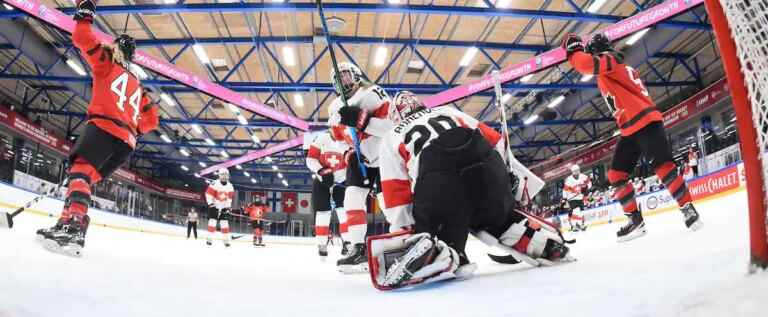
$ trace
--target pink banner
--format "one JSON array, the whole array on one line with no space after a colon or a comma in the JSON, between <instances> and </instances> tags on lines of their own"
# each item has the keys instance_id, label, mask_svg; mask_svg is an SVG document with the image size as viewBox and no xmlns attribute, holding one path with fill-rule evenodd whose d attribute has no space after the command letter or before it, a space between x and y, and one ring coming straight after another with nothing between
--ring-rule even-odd
<instances>
[{"instance_id":1,"label":"pink banner","mask_svg":"<svg viewBox=\"0 0 768 317\"><path fill-rule=\"evenodd\" d=\"M621 38L663 21L669 18L686 11L702 3L705 0L669 0L623 20L602 30L612 40ZM501 82L505 83L545 69L565 61L565 51L559 47L504 69L500 71ZM429 107L439 106L456 101L493 87L493 78L489 75L482 78L454 88L449 89L424 99L425 104Z\"/></svg>"},{"instance_id":2,"label":"pink banner","mask_svg":"<svg viewBox=\"0 0 768 317\"><path fill-rule=\"evenodd\" d=\"M708 109L729 95L729 88L725 79L722 79L679 104L664 113L664 125L668 128L686 120Z\"/></svg>"},{"instance_id":3,"label":"pink banner","mask_svg":"<svg viewBox=\"0 0 768 317\"><path fill-rule=\"evenodd\" d=\"M304 140L303 133L294 138L270 147L263 149L249 152L237 158L207 168L200 171L199 175L203 176L223 168L229 168L236 165L245 163L277 153L303 144Z\"/></svg>"},{"instance_id":4,"label":"pink banner","mask_svg":"<svg viewBox=\"0 0 768 317\"><path fill-rule=\"evenodd\" d=\"M309 123L293 116L281 112L258 102L249 99L231 90L185 71L163 60L156 58L141 50L136 50L134 62L158 73L232 104L274 120L305 131L309 130ZM4 2L24 12L66 32L73 33L75 26L75 21L69 16L54 8L50 8L36 0L8 0ZM113 42L112 37L98 30L94 30L97 37L106 42Z\"/></svg>"},{"instance_id":5,"label":"pink banner","mask_svg":"<svg viewBox=\"0 0 768 317\"><path fill-rule=\"evenodd\" d=\"M687 120L699 113L703 112L729 96L729 92L727 82L724 78L677 105L664 112L663 117L664 123L666 128L670 128ZM565 175L568 171L568 167L572 164L578 164L581 166L586 166L597 162L612 155L615 144L617 139L615 138L595 147L587 150L583 153L568 159L568 163L563 163L564 159L562 155L556 156L531 168L536 172L542 173L542 177L546 180Z\"/></svg>"}]
</instances>

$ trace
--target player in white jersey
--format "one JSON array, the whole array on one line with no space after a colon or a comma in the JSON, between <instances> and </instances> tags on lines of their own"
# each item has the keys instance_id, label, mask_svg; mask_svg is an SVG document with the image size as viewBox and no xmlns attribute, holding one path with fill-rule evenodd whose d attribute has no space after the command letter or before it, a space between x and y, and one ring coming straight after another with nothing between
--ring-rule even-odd
<instances>
[{"instance_id":1,"label":"player in white jersey","mask_svg":"<svg viewBox=\"0 0 768 317\"><path fill-rule=\"evenodd\" d=\"M573 164L570 168L572 173L564 180L563 193L562 191L563 198L567 200L569 208L568 215L569 216L568 220L572 231L586 230L583 213L584 207L584 197L592 186L591 179L586 175L581 173L579 165ZM574 224L574 220L577 222Z\"/></svg>"},{"instance_id":2,"label":"player in white jersey","mask_svg":"<svg viewBox=\"0 0 768 317\"><path fill-rule=\"evenodd\" d=\"M507 150L499 133L470 116L450 107L426 108L411 92L403 91L395 97L394 106L401 118L392 131L384 137L380 155L380 164L384 202L384 212L392 232L401 228L412 231L413 235L404 240L398 240L396 232L391 234L393 241L401 241L401 247L383 252L371 241L372 271L376 287L386 289L450 278L467 276L474 269L464 251L469 232L493 236L483 242L505 245L532 258L561 259L569 252L561 236L552 228L547 230L538 219L529 218L515 210L515 197L510 173L500 154Z\"/></svg>"},{"instance_id":3,"label":"player in white jersey","mask_svg":"<svg viewBox=\"0 0 768 317\"><path fill-rule=\"evenodd\" d=\"M315 211L315 231L318 242L318 252L321 257L327 257L327 246L329 234L329 228L332 212L336 212L339 221L340 233L344 242L347 234L346 225L346 214L343 209L343 202L345 189L343 183L346 178L346 165L345 155L351 147L340 139L334 139L330 132L326 131L319 134L310 145L306 159L307 166L315 176L312 192L312 204ZM331 201L333 200L333 207Z\"/></svg>"},{"instance_id":4,"label":"player in white jersey","mask_svg":"<svg viewBox=\"0 0 768 317\"><path fill-rule=\"evenodd\" d=\"M347 256L336 262L341 272L356 272L367 269L367 254L364 241L367 230L366 203L368 196L372 189L380 191L379 180L379 150L382 137L392 129L390 98L382 88L364 80L361 71L355 65L341 62L338 66L341 86L337 86L334 71L331 75L337 94L342 94L346 97L348 106L345 107L340 97L333 101L329 109L329 126L334 134L342 136L350 146L355 143L346 129L354 129L359 140L359 152L348 156L344 205L347 218L347 238L351 245ZM362 163L358 162L358 153Z\"/></svg>"},{"instance_id":5,"label":"player in white jersey","mask_svg":"<svg viewBox=\"0 0 768 317\"><path fill-rule=\"evenodd\" d=\"M230 240L229 217L231 211L234 195L234 190L233 186L229 181L230 176L228 169L222 169L217 172L219 178L207 187L205 195L208 206L208 235L206 241L206 245L212 245L212 239L215 234L217 223L223 236L224 246L230 247Z\"/></svg>"}]
</instances>

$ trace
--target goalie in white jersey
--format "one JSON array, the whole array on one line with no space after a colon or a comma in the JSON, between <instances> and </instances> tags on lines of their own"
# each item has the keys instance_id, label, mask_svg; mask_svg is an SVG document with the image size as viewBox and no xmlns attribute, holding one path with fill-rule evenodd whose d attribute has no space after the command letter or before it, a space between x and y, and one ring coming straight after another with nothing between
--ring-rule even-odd
<instances>
[{"instance_id":1,"label":"goalie in white jersey","mask_svg":"<svg viewBox=\"0 0 768 317\"><path fill-rule=\"evenodd\" d=\"M351 245L346 257L339 260L337 264L342 272L356 272L367 268L367 253L365 247L365 236L367 231L366 202L371 189L380 190L379 181L379 150L382 137L392 129L390 98L382 88L363 79L362 73L355 65L341 62L338 66L341 86L336 85L336 73L330 74L337 93L346 96L348 106L344 106L340 97L335 99L330 106L328 124L334 134L342 136L350 146L354 146L354 141L347 130L354 129L358 138L360 152L348 156L344 205L347 218L347 238Z\"/></svg>"},{"instance_id":2,"label":"goalie in white jersey","mask_svg":"<svg viewBox=\"0 0 768 317\"><path fill-rule=\"evenodd\" d=\"M319 134L310 145L306 159L307 166L315 176L312 192L312 204L315 211L315 231L318 242L318 252L321 257L327 257L327 245L330 231L329 226L332 215L335 211L339 220L340 233L345 244L347 234L346 213L343 212L345 189L343 184L346 178L346 163L345 156L351 147L338 137L334 137L328 130Z\"/></svg>"},{"instance_id":3,"label":"goalie in white jersey","mask_svg":"<svg viewBox=\"0 0 768 317\"><path fill-rule=\"evenodd\" d=\"M212 239L215 234L217 223L223 236L224 246L230 247L230 237L229 218L231 211L234 194L234 190L233 186L229 181L230 176L228 169L222 169L217 172L219 178L207 187L205 195L206 201L208 205L208 235L206 241L206 245L212 245Z\"/></svg>"},{"instance_id":4,"label":"goalie in white jersey","mask_svg":"<svg viewBox=\"0 0 768 317\"><path fill-rule=\"evenodd\" d=\"M372 262L370 267L376 288L388 289L449 278L467 276L474 268L464 252L469 232L492 234L494 243L500 243L530 257L557 260L569 253L561 236L553 230L545 229L538 220L530 219L515 210L514 181L500 154L507 149L498 131L451 107L426 108L411 92L403 91L395 97L394 106L401 118L394 129L384 138L380 155L382 184L384 200L384 212L392 232L401 228L410 230L413 234L404 239L395 233L389 235L392 241L377 246L377 236L369 240Z\"/></svg>"},{"instance_id":5,"label":"goalie in white jersey","mask_svg":"<svg viewBox=\"0 0 768 317\"><path fill-rule=\"evenodd\" d=\"M567 200L568 206L568 220L572 231L586 230L583 213L585 207L584 200L585 196L592 187L591 179L586 175L581 173L579 165L573 164L570 168L572 173L564 180L563 193L562 191L563 198ZM574 225L574 220L576 221Z\"/></svg>"}]
</instances>

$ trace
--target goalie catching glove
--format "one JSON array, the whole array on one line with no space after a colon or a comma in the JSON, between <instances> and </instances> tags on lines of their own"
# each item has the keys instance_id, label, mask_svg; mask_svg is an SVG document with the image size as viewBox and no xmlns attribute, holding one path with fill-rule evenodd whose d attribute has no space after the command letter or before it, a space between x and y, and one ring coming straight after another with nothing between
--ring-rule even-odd
<instances>
[{"instance_id":1,"label":"goalie catching glove","mask_svg":"<svg viewBox=\"0 0 768 317\"><path fill-rule=\"evenodd\" d=\"M448 279L469 277L477 267L461 256L444 242L432 236L428 233L409 234L406 230L394 233L371 237L368 240L370 274L374 285L377 289L386 290L435 282Z\"/></svg>"}]
</instances>

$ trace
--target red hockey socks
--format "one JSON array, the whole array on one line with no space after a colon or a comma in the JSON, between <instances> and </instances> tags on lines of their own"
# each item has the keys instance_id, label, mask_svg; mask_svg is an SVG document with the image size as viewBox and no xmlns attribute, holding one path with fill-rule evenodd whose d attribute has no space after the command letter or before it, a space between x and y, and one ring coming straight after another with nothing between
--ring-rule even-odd
<instances>
[{"instance_id":1,"label":"red hockey socks","mask_svg":"<svg viewBox=\"0 0 768 317\"><path fill-rule=\"evenodd\" d=\"M671 195L677 202L680 207L682 207L687 203L691 202L692 200L690 193L682 177L678 174L676 165L670 161L662 164L655 169L656 174L665 186Z\"/></svg>"},{"instance_id":2,"label":"red hockey socks","mask_svg":"<svg viewBox=\"0 0 768 317\"><path fill-rule=\"evenodd\" d=\"M610 184L617 188L613 198L619 201L625 214L628 215L638 211L637 203L636 203L634 187L628 183L629 177L628 173L611 169L607 174Z\"/></svg>"},{"instance_id":3,"label":"red hockey socks","mask_svg":"<svg viewBox=\"0 0 768 317\"><path fill-rule=\"evenodd\" d=\"M64 208L61 218L68 218L75 214L83 215L87 214L88 208L91 202L91 186L99 182L102 178L98 171L82 157L78 157L74 160L73 165L70 169L68 174L69 180L68 190Z\"/></svg>"}]
</instances>

